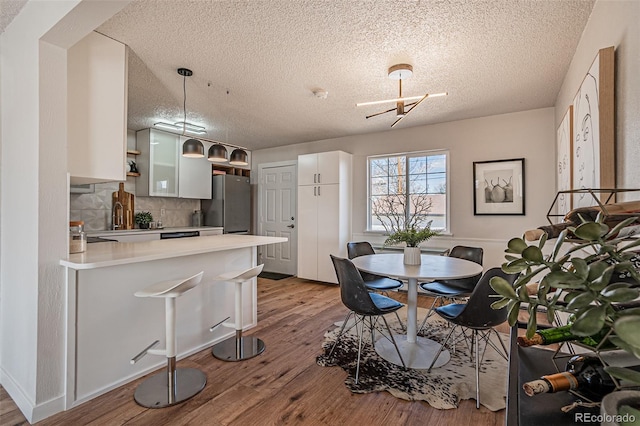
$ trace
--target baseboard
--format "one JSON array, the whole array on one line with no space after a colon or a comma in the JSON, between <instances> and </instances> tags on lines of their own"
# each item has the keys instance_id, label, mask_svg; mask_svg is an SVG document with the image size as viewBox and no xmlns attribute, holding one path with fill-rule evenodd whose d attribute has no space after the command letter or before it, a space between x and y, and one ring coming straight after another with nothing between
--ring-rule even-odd
<instances>
[{"instance_id":1,"label":"baseboard","mask_svg":"<svg viewBox=\"0 0 640 426\"><path fill-rule=\"evenodd\" d=\"M64 411L64 397L60 396L40 404L35 404L29 396L24 391L20 385L4 369L0 368L0 382L29 423L33 424L59 412Z\"/></svg>"}]
</instances>

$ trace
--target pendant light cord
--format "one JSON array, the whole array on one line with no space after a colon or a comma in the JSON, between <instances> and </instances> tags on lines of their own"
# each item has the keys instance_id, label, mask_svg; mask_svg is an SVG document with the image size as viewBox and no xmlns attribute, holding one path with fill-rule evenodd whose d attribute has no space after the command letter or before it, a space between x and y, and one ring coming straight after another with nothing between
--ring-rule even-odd
<instances>
[{"instance_id":1,"label":"pendant light cord","mask_svg":"<svg viewBox=\"0 0 640 426\"><path fill-rule=\"evenodd\" d=\"M182 135L184 136L186 132L186 75L183 75L183 130Z\"/></svg>"}]
</instances>

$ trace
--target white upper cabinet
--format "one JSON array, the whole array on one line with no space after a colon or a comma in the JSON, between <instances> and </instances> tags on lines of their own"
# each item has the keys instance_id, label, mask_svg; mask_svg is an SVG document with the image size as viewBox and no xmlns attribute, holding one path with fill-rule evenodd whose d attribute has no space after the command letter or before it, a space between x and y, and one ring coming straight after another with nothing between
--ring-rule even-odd
<instances>
[{"instance_id":1,"label":"white upper cabinet","mask_svg":"<svg viewBox=\"0 0 640 426\"><path fill-rule=\"evenodd\" d=\"M344 168L344 158L350 154L340 151L333 151L329 152L302 155L298 156L298 185L336 184L340 182L340 176L347 172Z\"/></svg>"},{"instance_id":2,"label":"white upper cabinet","mask_svg":"<svg viewBox=\"0 0 640 426\"><path fill-rule=\"evenodd\" d=\"M94 31L67 51L68 145L68 170L71 176L71 184L79 184L126 180L127 99L127 54L125 45L95 32Z\"/></svg>"},{"instance_id":3,"label":"white upper cabinet","mask_svg":"<svg viewBox=\"0 0 640 426\"><path fill-rule=\"evenodd\" d=\"M211 163L205 158L189 158L181 156L183 143L190 138L154 129L144 129L136 133L137 147L140 152L137 158L137 163L140 176L136 180L136 196L149 196L202 199L211 199L212 170ZM203 142L206 152L211 144L207 142Z\"/></svg>"},{"instance_id":4,"label":"white upper cabinet","mask_svg":"<svg viewBox=\"0 0 640 426\"><path fill-rule=\"evenodd\" d=\"M180 198L211 199L212 193L212 166L206 157L209 148L213 143L202 141L205 151L205 158L192 158L181 156L182 146L186 140L191 139L181 135L179 147L179 166L178 193Z\"/></svg>"}]
</instances>

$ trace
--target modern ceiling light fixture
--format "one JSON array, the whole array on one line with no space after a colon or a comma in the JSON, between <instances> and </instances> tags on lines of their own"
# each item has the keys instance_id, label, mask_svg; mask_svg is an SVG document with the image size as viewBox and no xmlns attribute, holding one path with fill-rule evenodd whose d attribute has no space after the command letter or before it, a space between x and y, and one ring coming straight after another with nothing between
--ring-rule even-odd
<instances>
[{"instance_id":1,"label":"modern ceiling light fixture","mask_svg":"<svg viewBox=\"0 0 640 426\"><path fill-rule=\"evenodd\" d=\"M380 115L395 111L397 118L391 126L392 128L395 126L421 103L428 97L446 96L447 93L426 94L421 96L403 97L402 94L402 80L411 77L413 73L413 69L411 65L407 64L398 64L389 68L388 73L388 78L399 80L399 94L397 98L378 101L360 103L356 104L357 107L361 106L374 105L393 102L396 102L396 107L377 113L369 115L364 118L368 119Z\"/></svg>"},{"instance_id":2,"label":"modern ceiling light fixture","mask_svg":"<svg viewBox=\"0 0 640 426\"><path fill-rule=\"evenodd\" d=\"M226 147L218 143L211 146L208 151L208 160L214 162L214 161L219 162L228 162L228 153Z\"/></svg>"},{"instance_id":3,"label":"modern ceiling light fixture","mask_svg":"<svg viewBox=\"0 0 640 426\"><path fill-rule=\"evenodd\" d=\"M204 146L201 141L194 139L189 139L183 144L182 153L183 157L200 158L204 157ZM184 68L178 68L177 73L183 77L183 111L184 117L182 122L179 123L182 125L182 134L184 135L187 130L186 111L186 77L190 77L194 74L191 70Z\"/></svg>"},{"instance_id":4,"label":"modern ceiling light fixture","mask_svg":"<svg viewBox=\"0 0 640 426\"><path fill-rule=\"evenodd\" d=\"M233 150L230 157L229 164L234 165L241 166L245 166L249 164L248 161L248 155L246 151L242 149L238 148Z\"/></svg>"}]
</instances>

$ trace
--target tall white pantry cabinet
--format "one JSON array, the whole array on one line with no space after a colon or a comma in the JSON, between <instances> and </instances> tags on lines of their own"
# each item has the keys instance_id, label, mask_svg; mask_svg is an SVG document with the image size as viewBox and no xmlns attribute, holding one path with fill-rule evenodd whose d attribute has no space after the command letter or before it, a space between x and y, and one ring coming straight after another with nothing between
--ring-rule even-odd
<instances>
[{"instance_id":1,"label":"tall white pantry cabinet","mask_svg":"<svg viewBox=\"0 0 640 426\"><path fill-rule=\"evenodd\" d=\"M299 155L298 163L298 278L334 283L338 282L329 254L346 258L346 245L351 236L352 154L341 151L334 151L314 154Z\"/></svg>"}]
</instances>

